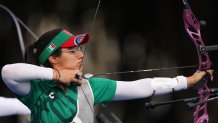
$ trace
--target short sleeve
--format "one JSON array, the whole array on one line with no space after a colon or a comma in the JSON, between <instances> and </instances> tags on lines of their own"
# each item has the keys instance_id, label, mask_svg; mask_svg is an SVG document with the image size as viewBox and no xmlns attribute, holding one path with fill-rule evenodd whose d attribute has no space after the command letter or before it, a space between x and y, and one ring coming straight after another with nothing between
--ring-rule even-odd
<instances>
[{"instance_id":1,"label":"short sleeve","mask_svg":"<svg viewBox=\"0 0 218 123\"><path fill-rule=\"evenodd\" d=\"M88 79L94 95L94 104L105 103L107 103L111 101L115 94L116 88L116 82L117 81L103 78L90 78L92 79Z\"/></svg>"},{"instance_id":2,"label":"short sleeve","mask_svg":"<svg viewBox=\"0 0 218 123\"><path fill-rule=\"evenodd\" d=\"M41 93L40 82L37 81L39 80L34 80L36 81L31 81L30 83L31 87L30 92L29 91L28 95L24 96L20 96L16 94L15 95L18 99L30 109L33 107L36 102L36 101L40 94Z\"/></svg>"}]
</instances>

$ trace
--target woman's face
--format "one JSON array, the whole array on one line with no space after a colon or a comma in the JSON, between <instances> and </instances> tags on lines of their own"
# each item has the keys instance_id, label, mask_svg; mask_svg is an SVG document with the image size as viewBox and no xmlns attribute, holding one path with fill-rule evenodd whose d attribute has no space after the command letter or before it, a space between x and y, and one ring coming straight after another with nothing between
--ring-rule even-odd
<instances>
[{"instance_id":1,"label":"woman's face","mask_svg":"<svg viewBox=\"0 0 218 123\"><path fill-rule=\"evenodd\" d=\"M62 52L61 56L59 57L58 58L58 64L60 65L57 65L61 68L65 68L75 70L82 70L83 66L82 63L84 55L83 50L82 52L81 47L74 47L72 48L61 48Z\"/></svg>"}]
</instances>

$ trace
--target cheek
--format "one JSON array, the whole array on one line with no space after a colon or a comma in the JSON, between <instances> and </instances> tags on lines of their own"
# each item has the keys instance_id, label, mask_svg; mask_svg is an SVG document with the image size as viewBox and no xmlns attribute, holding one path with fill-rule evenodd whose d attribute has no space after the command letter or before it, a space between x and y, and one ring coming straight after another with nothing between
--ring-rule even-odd
<instances>
[{"instance_id":1,"label":"cheek","mask_svg":"<svg viewBox=\"0 0 218 123\"><path fill-rule=\"evenodd\" d=\"M74 65L75 63L75 59L71 58L73 59L67 58L69 59L66 59L65 63L69 65Z\"/></svg>"},{"instance_id":2,"label":"cheek","mask_svg":"<svg viewBox=\"0 0 218 123\"><path fill-rule=\"evenodd\" d=\"M76 58L72 56L68 55L63 55L61 59L61 62L63 66L70 67L70 66L73 67L76 65L76 61L75 63L76 59Z\"/></svg>"}]
</instances>

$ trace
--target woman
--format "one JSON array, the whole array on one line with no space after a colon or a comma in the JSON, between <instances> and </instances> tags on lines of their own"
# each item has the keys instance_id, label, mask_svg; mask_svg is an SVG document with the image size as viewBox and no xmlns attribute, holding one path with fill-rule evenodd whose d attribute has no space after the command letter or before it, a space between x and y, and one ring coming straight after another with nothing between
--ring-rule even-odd
<instances>
[{"instance_id":1,"label":"woman","mask_svg":"<svg viewBox=\"0 0 218 123\"><path fill-rule=\"evenodd\" d=\"M2 70L2 77L5 83L12 91L20 101L24 103L31 111L31 122L41 123L40 122L46 123L53 122L51 123L62 122L89 123L93 122L93 113L94 115L93 105L110 102L116 100L126 100L144 98L154 95L169 93L169 92L182 90L195 85L205 74L205 72L195 72L191 77L178 76L174 78L150 78L142 79L130 82L118 81L101 78L82 79L82 71L83 67L82 63L84 56L81 46L89 41L89 34L81 34L73 36L70 32L62 29L56 29L43 34L38 40L38 41L31 45L26 52L26 62L30 64L22 63L18 63L5 65Z\"/></svg>"}]
</instances>

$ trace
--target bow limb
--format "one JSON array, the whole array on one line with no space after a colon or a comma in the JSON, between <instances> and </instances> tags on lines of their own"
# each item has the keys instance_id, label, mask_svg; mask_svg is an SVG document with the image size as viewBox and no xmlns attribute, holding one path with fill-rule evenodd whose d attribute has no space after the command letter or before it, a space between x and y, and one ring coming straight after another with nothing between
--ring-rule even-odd
<instances>
[{"instance_id":1,"label":"bow limb","mask_svg":"<svg viewBox=\"0 0 218 123\"><path fill-rule=\"evenodd\" d=\"M198 56L198 70L203 71L210 69L211 69L211 62L207 50L205 50L205 46L201 36L200 27L201 26L197 19L193 13L191 9L186 0L183 0L183 3L185 7L183 11L183 17L185 29L189 36L191 38L195 45L197 50ZM196 108L194 114L194 123L208 123L209 119L207 111L207 103L204 104L200 105L199 104ZM198 93L200 97L198 101L201 102L209 99L210 93L208 86L207 87L208 78L204 78L203 80L202 78L203 84L203 86L199 87L198 88Z\"/></svg>"},{"instance_id":2,"label":"bow limb","mask_svg":"<svg viewBox=\"0 0 218 123\"><path fill-rule=\"evenodd\" d=\"M22 54L23 58L24 56L25 48L22 34L19 23L18 24L17 17L10 11L11 10L6 7L0 4L0 8L1 8L8 12L9 14L12 18L15 24L17 31L20 45Z\"/></svg>"}]
</instances>

